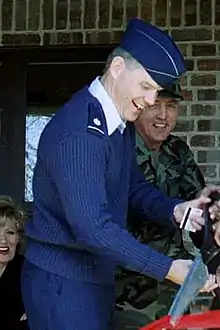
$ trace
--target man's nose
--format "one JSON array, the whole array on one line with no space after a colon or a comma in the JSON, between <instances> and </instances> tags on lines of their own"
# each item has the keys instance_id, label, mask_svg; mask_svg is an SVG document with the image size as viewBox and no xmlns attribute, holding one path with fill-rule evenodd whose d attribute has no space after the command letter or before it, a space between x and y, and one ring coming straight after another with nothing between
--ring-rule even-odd
<instances>
[{"instance_id":1,"label":"man's nose","mask_svg":"<svg viewBox=\"0 0 220 330\"><path fill-rule=\"evenodd\" d=\"M148 90L145 95L144 99L145 101L148 105L152 106L154 105L157 98L157 92L158 94L157 90Z\"/></svg>"},{"instance_id":2,"label":"man's nose","mask_svg":"<svg viewBox=\"0 0 220 330\"><path fill-rule=\"evenodd\" d=\"M157 117L161 119L166 119L167 117L167 111L166 106L162 105L161 104L160 111L158 113Z\"/></svg>"},{"instance_id":3,"label":"man's nose","mask_svg":"<svg viewBox=\"0 0 220 330\"><path fill-rule=\"evenodd\" d=\"M6 237L5 233L1 233L0 231L0 244L6 243Z\"/></svg>"}]
</instances>

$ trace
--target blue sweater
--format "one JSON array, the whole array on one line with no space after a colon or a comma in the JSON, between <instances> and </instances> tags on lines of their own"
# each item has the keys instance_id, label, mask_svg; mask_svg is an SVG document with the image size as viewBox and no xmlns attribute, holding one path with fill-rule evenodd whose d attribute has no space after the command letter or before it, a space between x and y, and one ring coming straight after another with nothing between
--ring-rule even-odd
<instances>
[{"instance_id":1,"label":"blue sweater","mask_svg":"<svg viewBox=\"0 0 220 330\"><path fill-rule=\"evenodd\" d=\"M41 268L67 278L100 283L112 283L114 279L116 266L120 265L161 280L165 277L171 265L171 259L138 242L126 229L126 222L128 205L134 209L138 216L147 221L159 221L166 226L173 226L172 214L175 206L180 200L171 200L163 195L145 180L136 163L134 152L134 130L133 125L128 125L122 135L117 129L112 135L108 136L105 118L101 105L96 98L92 96L86 87L73 96L70 100L51 120L44 130L40 138L33 184L34 201L33 218L26 224L27 245L26 256L28 260Z\"/></svg>"}]
</instances>

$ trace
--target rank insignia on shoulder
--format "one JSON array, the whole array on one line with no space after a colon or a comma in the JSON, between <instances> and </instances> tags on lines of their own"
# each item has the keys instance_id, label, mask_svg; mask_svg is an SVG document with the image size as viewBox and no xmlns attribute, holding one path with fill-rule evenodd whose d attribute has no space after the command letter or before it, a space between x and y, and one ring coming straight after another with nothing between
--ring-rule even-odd
<instances>
[{"instance_id":1,"label":"rank insignia on shoulder","mask_svg":"<svg viewBox=\"0 0 220 330\"><path fill-rule=\"evenodd\" d=\"M105 120L103 117L103 115L100 110L95 107L91 107L89 113L87 129L89 131L92 133L100 135L105 135L105 124L106 126Z\"/></svg>"},{"instance_id":2,"label":"rank insignia on shoulder","mask_svg":"<svg viewBox=\"0 0 220 330\"><path fill-rule=\"evenodd\" d=\"M98 118L94 118L93 122L92 124L87 126L88 130L95 133L95 132L98 133L102 134L103 135L105 134L103 129L101 121Z\"/></svg>"},{"instance_id":3,"label":"rank insignia on shoulder","mask_svg":"<svg viewBox=\"0 0 220 330\"><path fill-rule=\"evenodd\" d=\"M94 118L93 121L93 123L97 126L101 126L101 122L98 118Z\"/></svg>"}]
</instances>

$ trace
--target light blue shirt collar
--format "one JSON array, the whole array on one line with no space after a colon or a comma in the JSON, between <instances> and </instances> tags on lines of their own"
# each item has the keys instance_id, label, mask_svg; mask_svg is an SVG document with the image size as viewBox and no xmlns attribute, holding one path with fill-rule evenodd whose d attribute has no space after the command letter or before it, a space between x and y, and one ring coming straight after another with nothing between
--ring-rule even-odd
<instances>
[{"instance_id":1,"label":"light blue shirt collar","mask_svg":"<svg viewBox=\"0 0 220 330\"><path fill-rule=\"evenodd\" d=\"M100 77L97 77L91 84L89 87L89 92L96 98L97 98L101 105L106 119L108 134L109 136L114 133L116 129L120 129L119 130L122 135L126 125L124 121L123 121L118 112L116 107L100 81Z\"/></svg>"}]
</instances>

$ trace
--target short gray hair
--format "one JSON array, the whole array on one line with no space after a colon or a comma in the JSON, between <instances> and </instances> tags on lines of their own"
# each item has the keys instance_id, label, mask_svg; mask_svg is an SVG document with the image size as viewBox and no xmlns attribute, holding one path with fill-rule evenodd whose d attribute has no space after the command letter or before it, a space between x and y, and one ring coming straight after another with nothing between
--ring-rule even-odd
<instances>
[{"instance_id":1,"label":"short gray hair","mask_svg":"<svg viewBox=\"0 0 220 330\"><path fill-rule=\"evenodd\" d=\"M135 68L141 67L141 64L129 53L122 48L123 47L118 46L110 53L106 61L105 68L104 66L103 74L105 74L108 70L109 69L112 62L115 57L120 57L124 59L126 67L131 70Z\"/></svg>"}]
</instances>

